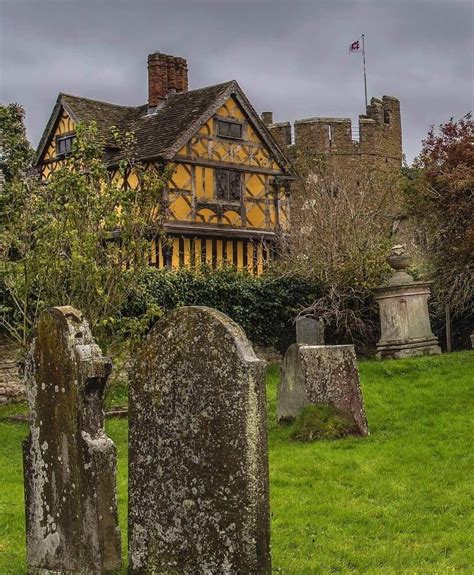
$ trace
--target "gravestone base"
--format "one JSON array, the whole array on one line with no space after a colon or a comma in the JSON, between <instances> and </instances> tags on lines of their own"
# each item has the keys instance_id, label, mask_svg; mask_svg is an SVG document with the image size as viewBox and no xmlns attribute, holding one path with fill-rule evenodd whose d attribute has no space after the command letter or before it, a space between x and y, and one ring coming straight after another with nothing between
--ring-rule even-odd
<instances>
[{"instance_id":1,"label":"gravestone base","mask_svg":"<svg viewBox=\"0 0 474 575\"><path fill-rule=\"evenodd\" d=\"M360 386L355 353L353 345L324 346L309 346L294 344L287 350L281 369L281 379L278 392L277 415L278 422L293 421L306 406L311 404L320 403L333 405L348 415L352 417L361 435L365 435L369 433Z\"/></svg>"},{"instance_id":2,"label":"gravestone base","mask_svg":"<svg viewBox=\"0 0 474 575\"><path fill-rule=\"evenodd\" d=\"M404 342L388 341L383 344L378 344L376 357L379 359L386 359L390 358L394 359L398 359L422 356L427 355L437 355L441 354L441 349L436 338L422 341Z\"/></svg>"}]
</instances>

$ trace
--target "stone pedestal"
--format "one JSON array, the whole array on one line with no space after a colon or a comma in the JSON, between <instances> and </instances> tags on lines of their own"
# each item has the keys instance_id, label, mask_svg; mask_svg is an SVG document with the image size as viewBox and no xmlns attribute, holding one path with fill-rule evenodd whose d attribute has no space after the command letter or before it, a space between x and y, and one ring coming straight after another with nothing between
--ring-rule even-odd
<instances>
[{"instance_id":1,"label":"stone pedestal","mask_svg":"<svg viewBox=\"0 0 474 575\"><path fill-rule=\"evenodd\" d=\"M395 254L393 250L387 261L395 271L387 285L375 290L375 300L379 307L381 327L381 337L377 345L379 359L388 358L400 358L424 355L435 355L441 353L437 338L432 333L427 302L430 295L430 282L416 281L404 270L410 264L410 257L405 253Z\"/></svg>"}]
</instances>

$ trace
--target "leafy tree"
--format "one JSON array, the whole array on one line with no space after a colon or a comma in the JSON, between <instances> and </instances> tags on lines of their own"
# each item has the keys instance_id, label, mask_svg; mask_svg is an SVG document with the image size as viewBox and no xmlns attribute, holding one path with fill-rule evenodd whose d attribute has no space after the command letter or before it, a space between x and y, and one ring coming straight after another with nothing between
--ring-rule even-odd
<instances>
[{"instance_id":1,"label":"leafy tree","mask_svg":"<svg viewBox=\"0 0 474 575\"><path fill-rule=\"evenodd\" d=\"M25 345L39 313L46 307L56 305L73 305L85 314L102 345L107 344L107 336L116 332L121 308L149 263L150 238L163 235L163 187L169 172L145 167L135 159L133 135L111 131L115 144L121 151L122 159L113 171L105 160L105 142L94 124L78 125L72 153L50 177L46 185L32 170L32 158L23 127L23 115L9 105L1 110L2 118L7 117L11 125L3 132L2 157L7 175L2 192L3 225L0 233L1 259L1 284L3 291L2 325L18 343ZM126 183L131 171L137 176L138 185L132 187Z\"/></svg>"},{"instance_id":2,"label":"leafy tree","mask_svg":"<svg viewBox=\"0 0 474 575\"><path fill-rule=\"evenodd\" d=\"M435 292L441 304L448 304L454 313L459 315L467 311L473 312L474 288L474 124L470 113L457 121L452 119L440 126L437 132L432 126L422 144L422 149L411 170L407 188L407 202L411 213L415 218L419 232L419 238L429 270L435 282Z\"/></svg>"}]
</instances>

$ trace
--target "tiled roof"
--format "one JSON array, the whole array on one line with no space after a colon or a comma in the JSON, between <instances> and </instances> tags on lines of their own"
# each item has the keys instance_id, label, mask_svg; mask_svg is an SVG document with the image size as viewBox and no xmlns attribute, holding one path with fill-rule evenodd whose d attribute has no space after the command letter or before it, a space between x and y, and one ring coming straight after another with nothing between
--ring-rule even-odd
<instances>
[{"instance_id":1,"label":"tiled roof","mask_svg":"<svg viewBox=\"0 0 474 575\"><path fill-rule=\"evenodd\" d=\"M106 136L110 135L110 127L115 126L121 130L129 129L131 123L141 115L146 113L147 106L133 107L128 107L71 95L67 94L60 94L61 100L68 112L72 112L75 122L81 122L88 123L95 121L97 124L99 132Z\"/></svg>"},{"instance_id":2,"label":"tiled roof","mask_svg":"<svg viewBox=\"0 0 474 575\"><path fill-rule=\"evenodd\" d=\"M287 163L278 147L256 113L235 81L225 83L177 94L170 95L161 109L149 115L147 105L135 107L122 106L65 94L59 95L55 108L41 139L37 152L37 161L39 161L62 108L69 114L75 122L96 122L100 133L104 136L107 142L112 143L110 129L115 125L121 132L130 131L136 135L138 156L143 159L161 157L165 159L172 159L179 149L223 103L230 93L236 93L246 110L263 133L265 139L282 165ZM120 159L120 151L109 156L112 161Z\"/></svg>"}]
</instances>

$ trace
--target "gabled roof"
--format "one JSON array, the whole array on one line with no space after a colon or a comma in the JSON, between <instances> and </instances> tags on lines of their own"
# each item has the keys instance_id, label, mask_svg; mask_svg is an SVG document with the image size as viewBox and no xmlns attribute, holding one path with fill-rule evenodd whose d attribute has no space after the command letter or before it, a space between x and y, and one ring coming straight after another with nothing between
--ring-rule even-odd
<instances>
[{"instance_id":1,"label":"gabled roof","mask_svg":"<svg viewBox=\"0 0 474 575\"><path fill-rule=\"evenodd\" d=\"M153 114L149 114L147 105L135 107L122 106L60 93L37 149L37 162L39 162L63 109L76 122L96 122L100 133L107 142L111 142L110 127L115 126L121 131L132 131L137 137L138 156L142 159L162 158L171 161L178 151L225 102L230 96L234 96L281 167L288 167L289 163L236 81L231 81L225 83L177 94L170 95L162 107ZM112 161L120 159L120 151L111 157Z\"/></svg>"}]
</instances>

